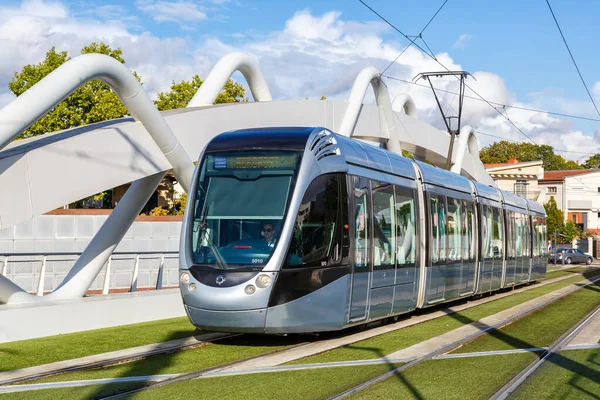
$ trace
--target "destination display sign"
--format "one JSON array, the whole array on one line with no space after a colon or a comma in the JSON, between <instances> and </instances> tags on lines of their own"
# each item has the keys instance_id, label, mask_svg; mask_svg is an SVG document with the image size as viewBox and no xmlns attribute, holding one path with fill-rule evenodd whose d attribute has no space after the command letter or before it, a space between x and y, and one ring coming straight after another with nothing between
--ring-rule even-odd
<instances>
[{"instance_id":1,"label":"destination display sign","mask_svg":"<svg viewBox=\"0 0 600 400\"><path fill-rule=\"evenodd\" d=\"M296 167L297 159L297 155L271 155L267 156L263 155L250 155L246 156L214 156L214 169L293 169Z\"/></svg>"}]
</instances>

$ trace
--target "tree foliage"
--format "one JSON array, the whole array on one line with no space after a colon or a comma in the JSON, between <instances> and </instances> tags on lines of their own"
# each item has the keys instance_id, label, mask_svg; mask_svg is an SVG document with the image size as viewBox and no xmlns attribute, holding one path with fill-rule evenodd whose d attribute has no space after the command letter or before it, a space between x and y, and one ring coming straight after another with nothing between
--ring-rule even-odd
<instances>
[{"instance_id":1,"label":"tree foliage","mask_svg":"<svg viewBox=\"0 0 600 400\"><path fill-rule=\"evenodd\" d=\"M600 169L600 154L596 154L592 156L591 156L582 164L585 169Z\"/></svg>"},{"instance_id":2,"label":"tree foliage","mask_svg":"<svg viewBox=\"0 0 600 400\"><path fill-rule=\"evenodd\" d=\"M18 138L28 138L46 133L75 127L88 124L122 117L127 114L127 110L118 97L106 83L95 80L85 84L74 92L29 128L20 134ZM54 46L46 54L45 59L37 64L26 65L20 72L16 72L8 85L10 89L17 97L23 93L53 71L70 59L67 51L57 52ZM108 55L123 63L125 62L121 48L113 49L105 43L92 42L91 44L82 48L81 54L96 53Z\"/></svg>"},{"instance_id":3,"label":"tree foliage","mask_svg":"<svg viewBox=\"0 0 600 400\"><path fill-rule=\"evenodd\" d=\"M194 75L191 80L177 83L173 81L169 92L158 92L158 97L155 103L158 109L161 111L174 109L185 108L201 86L203 81L198 75ZM223 90L217 97L214 104L238 102L244 101L245 90L241 84L234 82L231 79L227 81Z\"/></svg>"},{"instance_id":4,"label":"tree foliage","mask_svg":"<svg viewBox=\"0 0 600 400\"><path fill-rule=\"evenodd\" d=\"M581 235L581 232L577 226L572 220L568 220L564 226L562 231L561 233L564 240L570 243Z\"/></svg>"},{"instance_id":5,"label":"tree foliage","mask_svg":"<svg viewBox=\"0 0 600 400\"><path fill-rule=\"evenodd\" d=\"M500 141L483 148L480 152L480 158L483 163L506 163L510 158L514 158L521 162L542 160L544 169L549 171L556 170L563 170L582 169L583 166L574 161L569 160L565 160L562 156L555 154L553 148L548 145L538 145L530 143L517 143L505 141Z\"/></svg>"},{"instance_id":6,"label":"tree foliage","mask_svg":"<svg viewBox=\"0 0 600 400\"><path fill-rule=\"evenodd\" d=\"M545 211L547 215L547 227L548 237L555 243L555 239L554 235L556 230L561 231L563 230L564 222L564 214L562 210L558 209L557 204L553 196L551 196L547 203L544 205Z\"/></svg>"}]
</instances>

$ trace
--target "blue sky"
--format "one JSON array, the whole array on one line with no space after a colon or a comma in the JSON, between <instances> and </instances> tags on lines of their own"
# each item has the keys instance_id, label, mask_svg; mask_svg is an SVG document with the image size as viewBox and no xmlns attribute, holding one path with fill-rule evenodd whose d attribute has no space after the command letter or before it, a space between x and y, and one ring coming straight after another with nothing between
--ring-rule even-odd
<instances>
[{"instance_id":1,"label":"blue sky","mask_svg":"<svg viewBox=\"0 0 600 400\"><path fill-rule=\"evenodd\" d=\"M29 0L16 2L0 1L0 107L12 98L6 87L13 73L27 63L39 62L52 44L76 56L79 48L93 40L102 40L123 49L127 65L141 74L146 88L152 95L167 88L172 80L188 79L195 73L205 76L216 61L229 51L246 51L257 56L275 96L280 99L311 97L345 98L358 70L371 65L383 69L408 42L357 0L335 1L208 0L198 1L139 0L134 2L56 1ZM471 84L487 99L504 103L600 118L594 110L564 46L545 1L481 1L449 0L422 36L436 56L452 69L461 68L475 74L477 81ZM600 58L596 56L600 35L596 20L600 12L600 2L589 0L571 1L551 0L552 6L590 90L600 101ZM600 122L586 122L512 110L508 117L536 141L575 152L561 154L572 159L585 159L585 152L600 152ZM368 0L368 4L408 35L417 35L444 0L406 1ZM466 102L466 121L482 131L516 140L526 139L486 105ZM409 49L386 74L409 80L420 71L440 69L416 49ZM392 95L406 90L415 98L420 117L439 125L439 116L430 93L414 86L388 81ZM439 87L454 90L456 85L451 82L439 82ZM482 145L496 139L480 137Z\"/></svg>"}]
</instances>

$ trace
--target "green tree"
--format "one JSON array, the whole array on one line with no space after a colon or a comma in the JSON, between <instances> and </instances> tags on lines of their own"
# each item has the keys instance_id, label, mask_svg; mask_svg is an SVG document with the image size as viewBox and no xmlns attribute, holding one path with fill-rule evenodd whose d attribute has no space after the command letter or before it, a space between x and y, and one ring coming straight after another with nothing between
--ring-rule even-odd
<instances>
[{"instance_id":1,"label":"green tree","mask_svg":"<svg viewBox=\"0 0 600 400\"><path fill-rule=\"evenodd\" d=\"M568 220L564 226L562 232L561 232L564 239L570 243L581 235L581 232L574 222L572 220Z\"/></svg>"},{"instance_id":2,"label":"green tree","mask_svg":"<svg viewBox=\"0 0 600 400\"><path fill-rule=\"evenodd\" d=\"M555 154L553 148L548 145L538 145L531 143L517 143L505 141L500 141L483 148L480 152L480 158L483 163L506 163L511 158L515 158L521 162L542 160L544 169L550 171L554 170L577 169L582 169L583 167L574 161L567 161L562 156Z\"/></svg>"},{"instance_id":3,"label":"green tree","mask_svg":"<svg viewBox=\"0 0 600 400\"><path fill-rule=\"evenodd\" d=\"M544 206L547 217L547 225L548 235L551 240L555 243L555 230L561 231L563 230L564 222L564 214L562 210L558 209L557 204L553 196L551 196L547 203Z\"/></svg>"},{"instance_id":4,"label":"green tree","mask_svg":"<svg viewBox=\"0 0 600 400\"><path fill-rule=\"evenodd\" d=\"M158 97L155 103L157 107L160 111L183 108L185 108L201 86L203 82L198 75L194 75L191 80L177 83L173 81L169 92L158 92ZM224 88L215 100L215 104L238 102L244 101L245 90L241 84L234 82L230 79L226 83Z\"/></svg>"},{"instance_id":5,"label":"green tree","mask_svg":"<svg viewBox=\"0 0 600 400\"><path fill-rule=\"evenodd\" d=\"M600 169L600 153L589 157L582 165L584 169Z\"/></svg>"},{"instance_id":6,"label":"green tree","mask_svg":"<svg viewBox=\"0 0 600 400\"><path fill-rule=\"evenodd\" d=\"M122 117L127 114L127 110L118 97L106 83L95 80L85 84L65 99L29 128L20 134L18 138L28 138L46 133L75 127L88 124ZM57 52L54 46L47 53L45 59L37 64L26 65L20 72L16 72L8 85L10 89L17 97L71 58L66 52ZM123 63L124 61L121 48L113 49L105 43L92 43L81 50L81 54L96 53L108 55Z\"/></svg>"}]
</instances>

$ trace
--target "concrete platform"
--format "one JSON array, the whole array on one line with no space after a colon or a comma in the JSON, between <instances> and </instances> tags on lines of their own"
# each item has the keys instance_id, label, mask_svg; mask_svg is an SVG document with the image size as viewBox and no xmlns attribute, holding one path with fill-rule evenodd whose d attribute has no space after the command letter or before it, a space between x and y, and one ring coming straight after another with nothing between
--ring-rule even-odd
<instances>
[{"instance_id":1,"label":"concrete platform","mask_svg":"<svg viewBox=\"0 0 600 400\"><path fill-rule=\"evenodd\" d=\"M92 296L80 299L10 305L0 305L0 343L3 343L62 334L117 326L185 316L185 312L179 289L163 289L165 290Z\"/></svg>"},{"instance_id":2,"label":"concrete platform","mask_svg":"<svg viewBox=\"0 0 600 400\"><path fill-rule=\"evenodd\" d=\"M592 345L600 344L600 313L597 313L593 320L572 339L568 346Z\"/></svg>"}]
</instances>

